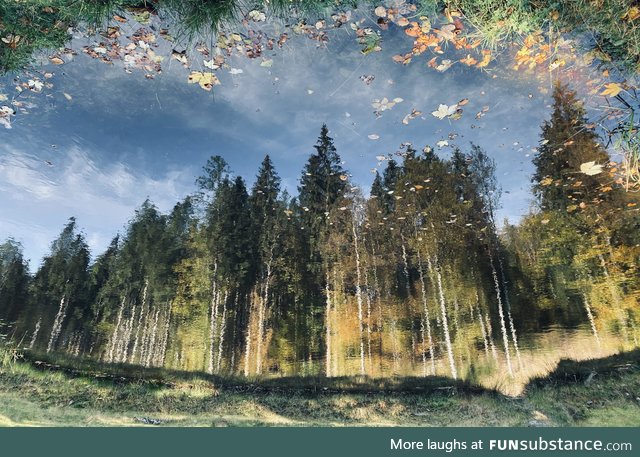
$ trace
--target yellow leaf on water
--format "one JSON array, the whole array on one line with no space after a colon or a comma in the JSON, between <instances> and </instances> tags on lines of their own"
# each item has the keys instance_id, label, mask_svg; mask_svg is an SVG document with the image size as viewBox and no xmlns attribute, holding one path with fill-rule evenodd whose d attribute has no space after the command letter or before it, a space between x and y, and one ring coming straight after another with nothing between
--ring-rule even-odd
<instances>
[{"instance_id":1,"label":"yellow leaf on water","mask_svg":"<svg viewBox=\"0 0 640 457\"><path fill-rule=\"evenodd\" d=\"M605 84L605 89L601 94L601 95L614 97L619 94L622 90L622 88L620 84L616 83L607 83L609 84Z\"/></svg>"},{"instance_id":2,"label":"yellow leaf on water","mask_svg":"<svg viewBox=\"0 0 640 457\"><path fill-rule=\"evenodd\" d=\"M491 59L491 51L489 50L483 50L482 52L483 56L483 60L476 65L477 68L481 68L485 67L490 63Z\"/></svg>"},{"instance_id":3,"label":"yellow leaf on water","mask_svg":"<svg viewBox=\"0 0 640 457\"><path fill-rule=\"evenodd\" d=\"M204 72L192 71L188 78L188 83L193 84L198 83L204 90L210 91L214 85L219 85L220 83L219 79L211 72Z\"/></svg>"}]
</instances>

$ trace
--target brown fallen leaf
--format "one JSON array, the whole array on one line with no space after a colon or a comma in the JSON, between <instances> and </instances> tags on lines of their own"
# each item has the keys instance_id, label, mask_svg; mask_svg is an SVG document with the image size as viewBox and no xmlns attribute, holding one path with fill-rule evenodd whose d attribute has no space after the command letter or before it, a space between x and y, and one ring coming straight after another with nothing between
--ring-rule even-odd
<instances>
[{"instance_id":1,"label":"brown fallen leaf","mask_svg":"<svg viewBox=\"0 0 640 457\"><path fill-rule=\"evenodd\" d=\"M471 66L475 65L478 61L469 54L465 58L458 60L462 63L466 65Z\"/></svg>"}]
</instances>

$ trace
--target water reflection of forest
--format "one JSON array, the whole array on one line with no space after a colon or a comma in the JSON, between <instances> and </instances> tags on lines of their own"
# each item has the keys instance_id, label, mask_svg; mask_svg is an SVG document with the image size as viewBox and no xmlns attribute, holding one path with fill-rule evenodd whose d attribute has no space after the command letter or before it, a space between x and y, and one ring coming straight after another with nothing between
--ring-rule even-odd
<instances>
[{"instance_id":1,"label":"water reflection of forest","mask_svg":"<svg viewBox=\"0 0 640 457\"><path fill-rule=\"evenodd\" d=\"M586 121L584 111L571 89L557 85L551 119L542 125L541 141L534 162L533 190L538 205L517 226L493 220L501 196L491 152L472 145L468 151L457 150L445 161L430 147L419 150L405 143L395 157L385 157L386 169L376 176L368 198L352 184L325 126L301 175L297 198L280 191L280 180L267 155L249 192L242 178L232 176L222 157L211 157L198 181L200 191L180 202L165 216L148 200L139 208L123 236L115 237L109 248L92 262L85 239L72 218L35 274L30 276L18 244L10 240L0 247L0 318L8 324L13 340L36 352L59 352L111 362L241 375L313 375L426 376L436 374L468 379L512 392L532 376L550 371L560 357L586 358L638 347L640 224L636 194L625 191L608 154Z\"/></svg>"}]
</instances>

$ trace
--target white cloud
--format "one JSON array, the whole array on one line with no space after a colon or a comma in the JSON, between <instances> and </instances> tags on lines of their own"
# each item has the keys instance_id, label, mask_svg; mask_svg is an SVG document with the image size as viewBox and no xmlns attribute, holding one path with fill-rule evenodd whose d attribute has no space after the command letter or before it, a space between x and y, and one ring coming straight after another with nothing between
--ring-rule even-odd
<instances>
[{"instance_id":1,"label":"white cloud","mask_svg":"<svg viewBox=\"0 0 640 457\"><path fill-rule=\"evenodd\" d=\"M12 235L24 243L26 256L31 258L34 265L44 255L49 244L70 216L75 216L87 236L87 240L94 254L98 253L108 245L109 241L133 215L135 209L148 197L163 211L169 211L175 203L193 190L193 172L190 167L168 170L159 176L151 176L140 171L133 171L121 162L100 167L90 154L75 147L61 153L57 162L50 165L18 149L5 146L0 148L0 206L3 210L0 225L0 240Z\"/></svg>"}]
</instances>

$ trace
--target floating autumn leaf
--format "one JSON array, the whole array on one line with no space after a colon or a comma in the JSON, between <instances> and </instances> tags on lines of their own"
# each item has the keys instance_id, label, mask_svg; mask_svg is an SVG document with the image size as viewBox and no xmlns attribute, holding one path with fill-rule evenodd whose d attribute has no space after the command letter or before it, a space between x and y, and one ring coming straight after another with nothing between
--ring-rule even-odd
<instances>
[{"instance_id":1,"label":"floating autumn leaf","mask_svg":"<svg viewBox=\"0 0 640 457\"><path fill-rule=\"evenodd\" d=\"M461 100L456 104L459 106L463 106L469 103L469 99L466 98Z\"/></svg>"},{"instance_id":2,"label":"floating autumn leaf","mask_svg":"<svg viewBox=\"0 0 640 457\"><path fill-rule=\"evenodd\" d=\"M55 65L61 65L65 63L64 60L57 56L53 56L49 58L50 62L54 64Z\"/></svg>"},{"instance_id":3,"label":"floating autumn leaf","mask_svg":"<svg viewBox=\"0 0 640 457\"><path fill-rule=\"evenodd\" d=\"M622 90L622 88L620 84L616 83L607 83L609 84L605 84L605 90L600 95L614 97L618 95Z\"/></svg>"},{"instance_id":4,"label":"floating autumn leaf","mask_svg":"<svg viewBox=\"0 0 640 457\"><path fill-rule=\"evenodd\" d=\"M377 112L382 112L390 109L398 103L400 103L404 100L401 98L394 98L391 102L388 98L384 97L383 99L375 99L372 103L372 107L375 108Z\"/></svg>"},{"instance_id":5,"label":"floating autumn leaf","mask_svg":"<svg viewBox=\"0 0 640 457\"><path fill-rule=\"evenodd\" d=\"M272 67L273 63L273 60L271 59L266 59L268 60L263 60L260 64L261 67L269 68Z\"/></svg>"},{"instance_id":6,"label":"floating autumn leaf","mask_svg":"<svg viewBox=\"0 0 640 457\"><path fill-rule=\"evenodd\" d=\"M464 58L459 60L462 63L468 66L472 66L475 65L478 61L469 54L466 55L468 56Z\"/></svg>"},{"instance_id":7,"label":"floating autumn leaf","mask_svg":"<svg viewBox=\"0 0 640 457\"><path fill-rule=\"evenodd\" d=\"M44 85L41 81L36 79L34 80L30 79L29 81L28 79L27 87L31 90L35 92L41 92L44 86Z\"/></svg>"},{"instance_id":8,"label":"floating autumn leaf","mask_svg":"<svg viewBox=\"0 0 640 457\"><path fill-rule=\"evenodd\" d=\"M0 125L4 126L7 129L11 129L11 122L10 120L11 116L15 114L15 112L12 107L6 106L1 106L0 109Z\"/></svg>"},{"instance_id":9,"label":"floating autumn leaf","mask_svg":"<svg viewBox=\"0 0 640 457\"><path fill-rule=\"evenodd\" d=\"M392 58L395 62L400 63L404 65L406 65L410 63L412 59L412 55L413 54L410 53L403 55L394 55Z\"/></svg>"},{"instance_id":10,"label":"floating autumn leaf","mask_svg":"<svg viewBox=\"0 0 640 457\"><path fill-rule=\"evenodd\" d=\"M456 28L457 27L453 24L447 24L438 29L434 29L433 31L439 36L446 40L453 40L456 36L455 32Z\"/></svg>"},{"instance_id":11,"label":"floating autumn leaf","mask_svg":"<svg viewBox=\"0 0 640 457\"><path fill-rule=\"evenodd\" d=\"M422 112L415 109L412 109L412 112L408 114L403 118L402 123L406 125L408 125L410 120L412 120L421 115L423 113Z\"/></svg>"},{"instance_id":12,"label":"floating autumn leaf","mask_svg":"<svg viewBox=\"0 0 640 457\"><path fill-rule=\"evenodd\" d=\"M265 13L257 10L253 10L248 13L248 18L254 21L255 22L262 22L266 20L266 16Z\"/></svg>"},{"instance_id":13,"label":"floating autumn leaf","mask_svg":"<svg viewBox=\"0 0 640 457\"><path fill-rule=\"evenodd\" d=\"M431 113L433 116L438 118L442 120L446 117L453 116L451 115L455 114L458 108L458 105L456 104L449 106L445 104L440 104L438 108L438 110L434 111Z\"/></svg>"},{"instance_id":14,"label":"floating autumn leaf","mask_svg":"<svg viewBox=\"0 0 640 457\"><path fill-rule=\"evenodd\" d=\"M462 109L458 108L453 114L448 117L453 120L458 120L462 117L463 111Z\"/></svg>"},{"instance_id":15,"label":"floating autumn leaf","mask_svg":"<svg viewBox=\"0 0 640 457\"><path fill-rule=\"evenodd\" d=\"M120 31L120 27L116 26L110 26L108 27L107 28L107 36L111 39L117 39L121 35Z\"/></svg>"},{"instance_id":16,"label":"floating autumn leaf","mask_svg":"<svg viewBox=\"0 0 640 457\"><path fill-rule=\"evenodd\" d=\"M603 166L595 163L595 161L589 161L591 162L586 162L581 164L580 167L580 171L585 174L589 176L593 176L602 173L603 170Z\"/></svg>"},{"instance_id":17,"label":"floating autumn leaf","mask_svg":"<svg viewBox=\"0 0 640 457\"><path fill-rule=\"evenodd\" d=\"M150 23L150 12L148 11L143 11L140 13L134 14L133 17L137 22L143 25L149 25Z\"/></svg>"},{"instance_id":18,"label":"floating autumn leaf","mask_svg":"<svg viewBox=\"0 0 640 457\"><path fill-rule=\"evenodd\" d=\"M181 51L181 52L174 50L173 50L171 55L171 59L173 59L177 60L184 65L188 65L188 60L186 55L186 51ZM220 67L215 64L213 59L209 61L205 60L204 60L203 64L208 68L212 69L216 69Z\"/></svg>"},{"instance_id":19,"label":"floating autumn leaf","mask_svg":"<svg viewBox=\"0 0 640 457\"><path fill-rule=\"evenodd\" d=\"M448 59L444 59L440 64L435 67L437 71L443 72L447 70L452 66L454 62Z\"/></svg>"},{"instance_id":20,"label":"floating autumn leaf","mask_svg":"<svg viewBox=\"0 0 640 457\"><path fill-rule=\"evenodd\" d=\"M406 27L410 22L407 18L403 17L399 17L395 22L398 26L402 27Z\"/></svg>"},{"instance_id":21,"label":"floating autumn leaf","mask_svg":"<svg viewBox=\"0 0 640 457\"><path fill-rule=\"evenodd\" d=\"M483 58L476 66L477 68L481 68L485 67L490 63L492 55L490 50L482 50Z\"/></svg>"},{"instance_id":22,"label":"floating autumn leaf","mask_svg":"<svg viewBox=\"0 0 640 457\"><path fill-rule=\"evenodd\" d=\"M375 8L374 12L376 15L376 16L384 18L387 16L387 11L385 7L383 6L379 6Z\"/></svg>"},{"instance_id":23,"label":"floating autumn leaf","mask_svg":"<svg viewBox=\"0 0 640 457\"><path fill-rule=\"evenodd\" d=\"M212 70L216 70L220 68L222 64L215 60L217 59L206 60L207 59L203 60L203 65L207 68L211 69ZM186 66L187 65L187 61L186 56L182 56L178 54L172 54L172 57L181 62ZM221 61L224 62L224 60Z\"/></svg>"},{"instance_id":24,"label":"floating autumn leaf","mask_svg":"<svg viewBox=\"0 0 640 457\"><path fill-rule=\"evenodd\" d=\"M368 137L370 140L376 140L380 138L379 135L375 134L372 134L368 135Z\"/></svg>"},{"instance_id":25,"label":"floating autumn leaf","mask_svg":"<svg viewBox=\"0 0 640 457\"><path fill-rule=\"evenodd\" d=\"M426 16L421 16L420 18L421 22L420 24L420 28L423 34L426 34L431 31L431 23L428 17Z\"/></svg>"},{"instance_id":26,"label":"floating autumn leaf","mask_svg":"<svg viewBox=\"0 0 640 457\"><path fill-rule=\"evenodd\" d=\"M367 55L373 52L378 52L382 50L381 46L380 46L382 39L381 35L370 28L366 28L364 29L358 29L356 32L357 37L357 42L362 45L361 52L363 55Z\"/></svg>"},{"instance_id":27,"label":"floating autumn leaf","mask_svg":"<svg viewBox=\"0 0 640 457\"><path fill-rule=\"evenodd\" d=\"M243 72L243 70L242 69L232 68L229 70L229 74L234 75L242 74Z\"/></svg>"},{"instance_id":28,"label":"floating autumn leaf","mask_svg":"<svg viewBox=\"0 0 640 457\"><path fill-rule=\"evenodd\" d=\"M118 22L122 23L126 23L127 21L127 19L123 17L116 14L116 15L112 16L114 17L112 18Z\"/></svg>"},{"instance_id":29,"label":"floating autumn leaf","mask_svg":"<svg viewBox=\"0 0 640 457\"><path fill-rule=\"evenodd\" d=\"M0 102L2 101L6 101L8 100L8 96L5 94L0 93Z\"/></svg>"},{"instance_id":30,"label":"floating autumn leaf","mask_svg":"<svg viewBox=\"0 0 640 457\"><path fill-rule=\"evenodd\" d=\"M442 148L449 145L448 141L446 140L442 140L440 141L439 141L435 144L439 147L437 148Z\"/></svg>"},{"instance_id":31,"label":"floating autumn leaf","mask_svg":"<svg viewBox=\"0 0 640 457\"><path fill-rule=\"evenodd\" d=\"M409 26L405 29L405 33L409 36L414 38L419 36L422 32L420 25L416 22L410 22Z\"/></svg>"},{"instance_id":32,"label":"floating autumn leaf","mask_svg":"<svg viewBox=\"0 0 640 457\"><path fill-rule=\"evenodd\" d=\"M367 85L369 85L374 81L375 77L374 75L362 75L361 77L360 75L360 80L366 84Z\"/></svg>"},{"instance_id":33,"label":"floating autumn leaf","mask_svg":"<svg viewBox=\"0 0 640 457\"><path fill-rule=\"evenodd\" d=\"M220 83L219 79L211 72L204 72L192 71L188 77L188 83L193 84L198 83L204 90L210 91L214 85L219 85Z\"/></svg>"},{"instance_id":34,"label":"floating autumn leaf","mask_svg":"<svg viewBox=\"0 0 640 457\"><path fill-rule=\"evenodd\" d=\"M63 92L63 95L68 101L72 101L72 96L69 94L65 92Z\"/></svg>"}]
</instances>

